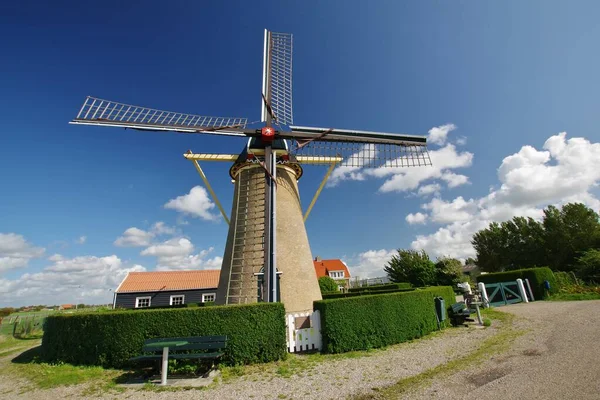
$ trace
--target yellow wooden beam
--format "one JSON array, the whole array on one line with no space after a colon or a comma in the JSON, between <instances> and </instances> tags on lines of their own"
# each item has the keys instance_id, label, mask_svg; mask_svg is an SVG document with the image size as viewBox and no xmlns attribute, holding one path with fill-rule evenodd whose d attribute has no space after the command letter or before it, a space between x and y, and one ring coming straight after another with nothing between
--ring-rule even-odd
<instances>
[{"instance_id":1,"label":"yellow wooden beam","mask_svg":"<svg viewBox=\"0 0 600 400\"><path fill-rule=\"evenodd\" d=\"M341 162L344 159L341 157L336 157L314 156L296 156L296 158L300 163L305 164L329 164Z\"/></svg>"},{"instance_id":2,"label":"yellow wooden beam","mask_svg":"<svg viewBox=\"0 0 600 400\"><path fill-rule=\"evenodd\" d=\"M304 216L304 221L305 223L311 211L325 184L334 168L336 164L337 163L331 163L331 164L325 176L315 194Z\"/></svg>"},{"instance_id":3,"label":"yellow wooden beam","mask_svg":"<svg viewBox=\"0 0 600 400\"><path fill-rule=\"evenodd\" d=\"M214 200L227 224L229 225L230 223L229 219L226 214L221 204L211 186L207 178L199 164L197 160L198 159L191 159L192 162L196 168L197 171L203 180L207 188Z\"/></svg>"},{"instance_id":4,"label":"yellow wooden beam","mask_svg":"<svg viewBox=\"0 0 600 400\"><path fill-rule=\"evenodd\" d=\"M238 159L239 155L225 154L200 154L188 153L183 156L189 160L213 161L233 162Z\"/></svg>"}]
</instances>

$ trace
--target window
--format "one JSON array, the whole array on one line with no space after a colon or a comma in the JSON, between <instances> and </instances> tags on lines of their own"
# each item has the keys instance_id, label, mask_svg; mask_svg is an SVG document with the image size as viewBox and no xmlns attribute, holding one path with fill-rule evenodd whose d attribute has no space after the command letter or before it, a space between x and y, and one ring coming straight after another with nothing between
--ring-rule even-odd
<instances>
[{"instance_id":1,"label":"window","mask_svg":"<svg viewBox=\"0 0 600 400\"><path fill-rule=\"evenodd\" d=\"M342 271L330 271L329 274L330 277L334 279L339 279L344 278L344 272Z\"/></svg>"},{"instance_id":2,"label":"window","mask_svg":"<svg viewBox=\"0 0 600 400\"><path fill-rule=\"evenodd\" d=\"M202 302L214 302L216 297L216 294L214 293L205 293L207 294L202 294Z\"/></svg>"},{"instance_id":3,"label":"window","mask_svg":"<svg viewBox=\"0 0 600 400\"><path fill-rule=\"evenodd\" d=\"M340 285L338 287L338 291L342 291L343 292L345 288L344 286Z\"/></svg>"},{"instance_id":4,"label":"window","mask_svg":"<svg viewBox=\"0 0 600 400\"><path fill-rule=\"evenodd\" d=\"M151 297L149 296L145 297L137 297L136 300L135 308L143 308L150 307L151 305Z\"/></svg>"},{"instance_id":5,"label":"window","mask_svg":"<svg viewBox=\"0 0 600 400\"><path fill-rule=\"evenodd\" d=\"M174 296L170 296L170 305L172 306L179 305L183 305L184 303L184 295L172 295Z\"/></svg>"}]
</instances>

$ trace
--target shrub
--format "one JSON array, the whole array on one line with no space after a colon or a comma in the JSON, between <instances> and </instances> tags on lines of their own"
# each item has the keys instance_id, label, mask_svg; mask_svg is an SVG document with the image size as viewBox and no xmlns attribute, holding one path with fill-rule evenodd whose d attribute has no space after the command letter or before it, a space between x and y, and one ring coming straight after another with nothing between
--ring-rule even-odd
<instances>
[{"instance_id":1,"label":"shrub","mask_svg":"<svg viewBox=\"0 0 600 400\"><path fill-rule=\"evenodd\" d=\"M286 335L284 306L280 303L260 303L249 305L238 305L173 309L141 310L136 312L118 311L107 313L87 313L54 315L46 318L40 356L44 362L60 362L118 368L128 365L128 359L140 354L145 339L161 337L175 337L217 335L228 335L228 342L222 362L231 365L273 361L283 358L286 354Z\"/></svg>"},{"instance_id":2,"label":"shrub","mask_svg":"<svg viewBox=\"0 0 600 400\"><path fill-rule=\"evenodd\" d=\"M360 296L378 294L391 293L411 291L415 290L415 288L406 288L404 289L391 289L387 290L369 291L368 290L356 292L340 293L341 292L335 293L327 293L321 296L324 299L343 298Z\"/></svg>"},{"instance_id":3,"label":"shrub","mask_svg":"<svg viewBox=\"0 0 600 400\"><path fill-rule=\"evenodd\" d=\"M511 271L487 274L478 276L477 281L486 284L514 281L517 279L528 279L534 296L536 300L545 299L550 294L545 290L544 281L549 281L551 290L549 291L552 293L556 292L558 289L556 280L552 271L547 267L537 268L523 269Z\"/></svg>"},{"instance_id":4,"label":"shrub","mask_svg":"<svg viewBox=\"0 0 600 400\"><path fill-rule=\"evenodd\" d=\"M413 286L407 282L400 282L398 283L394 283L378 285L368 286L357 287L349 289L349 292L376 291L386 291L396 289L409 289Z\"/></svg>"},{"instance_id":5,"label":"shrub","mask_svg":"<svg viewBox=\"0 0 600 400\"><path fill-rule=\"evenodd\" d=\"M423 336L438 328L433 297L442 296L449 308L455 301L454 291L449 287L433 287L424 289L418 289L408 292L366 295L346 298L321 300L314 303L315 309L321 312L321 330L323 341L323 351L333 353L376 348L401 342Z\"/></svg>"},{"instance_id":6,"label":"shrub","mask_svg":"<svg viewBox=\"0 0 600 400\"><path fill-rule=\"evenodd\" d=\"M558 291L559 290L566 289L573 285L577 284L576 280L572 272L556 271L554 271L554 275Z\"/></svg>"},{"instance_id":7,"label":"shrub","mask_svg":"<svg viewBox=\"0 0 600 400\"><path fill-rule=\"evenodd\" d=\"M338 285L335 281L335 280L328 276L323 276L318 279L319 286L320 288L321 294L338 292Z\"/></svg>"}]
</instances>

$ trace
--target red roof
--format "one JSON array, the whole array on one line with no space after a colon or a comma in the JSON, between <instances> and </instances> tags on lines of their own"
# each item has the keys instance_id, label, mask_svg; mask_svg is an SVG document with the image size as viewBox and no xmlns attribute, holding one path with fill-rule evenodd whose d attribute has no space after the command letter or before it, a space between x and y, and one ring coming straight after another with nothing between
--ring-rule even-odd
<instances>
[{"instance_id":1,"label":"red roof","mask_svg":"<svg viewBox=\"0 0 600 400\"><path fill-rule=\"evenodd\" d=\"M202 289L217 288L220 274L220 270L192 270L190 271L164 271L142 272L131 272L130 271L116 291L117 293L130 292L144 292L172 290L183 290Z\"/></svg>"},{"instance_id":2,"label":"red roof","mask_svg":"<svg viewBox=\"0 0 600 400\"><path fill-rule=\"evenodd\" d=\"M329 272L334 271L344 271L344 279L349 279L350 275L349 271L346 265L342 261L338 259L322 260L318 258L313 261L316 274L318 278L326 276L329 276Z\"/></svg>"}]
</instances>

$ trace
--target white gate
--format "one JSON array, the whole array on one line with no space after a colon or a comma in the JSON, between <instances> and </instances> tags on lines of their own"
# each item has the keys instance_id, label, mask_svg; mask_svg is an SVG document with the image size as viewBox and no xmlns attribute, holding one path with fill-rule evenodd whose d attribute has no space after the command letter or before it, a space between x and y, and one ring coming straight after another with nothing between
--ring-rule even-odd
<instances>
[{"instance_id":1,"label":"white gate","mask_svg":"<svg viewBox=\"0 0 600 400\"><path fill-rule=\"evenodd\" d=\"M320 315L319 311L315 311L311 312L286 314L287 340L288 351L292 353L315 350L320 350L322 342L321 337L321 330Z\"/></svg>"}]
</instances>

